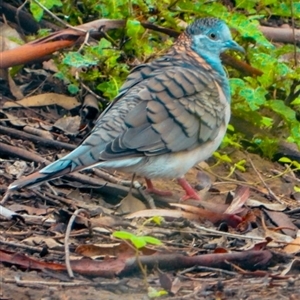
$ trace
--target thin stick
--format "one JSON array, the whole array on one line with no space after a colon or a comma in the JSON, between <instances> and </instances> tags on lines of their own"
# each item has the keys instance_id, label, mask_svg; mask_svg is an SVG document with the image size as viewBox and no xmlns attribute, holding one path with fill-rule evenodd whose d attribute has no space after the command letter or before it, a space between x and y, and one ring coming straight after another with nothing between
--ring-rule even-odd
<instances>
[{"instance_id":1,"label":"thin stick","mask_svg":"<svg viewBox=\"0 0 300 300\"><path fill-rule=\"evenodd\" d=\"M252 167L258 176L265 187L268 191L269 194L273 200L275 200L281 204L284 204L284 202L279 199L271 189L266 183L259 172L258 171L255 166L252 160L248 154L247 157Z\"/></svg>"},{"instance_id":2,"label":"thin stick","mask_svg":"<svg viewBox=\"0 0 300 300\"><path fill-rule=\"evenodd\" d=\"M59 18L55 15L42 4L39 1L35 0L34 1L34 2L50 15L50 16L56 20L60 23L67 27L78 31L85 32L87 31L81 28L75 27L74 27L65 22Z\"/></svg>"},{"instance_id":3,"label":"thin stick","mask_svg":"<svg viewBox=\"0 0 300 300\"><path fill-rule=\"evenodd\" d=\"M65 236L64 242L65 254L65 262L69 277L73 279L74 278L74 274L71 267L69 253L69 238L72 226L75 219L78 215L79 213L84 212L85 214L89 214L88 213L85 209L77 209L73 214L69 221L66 231Z\"/></svg>"}]
</instances>

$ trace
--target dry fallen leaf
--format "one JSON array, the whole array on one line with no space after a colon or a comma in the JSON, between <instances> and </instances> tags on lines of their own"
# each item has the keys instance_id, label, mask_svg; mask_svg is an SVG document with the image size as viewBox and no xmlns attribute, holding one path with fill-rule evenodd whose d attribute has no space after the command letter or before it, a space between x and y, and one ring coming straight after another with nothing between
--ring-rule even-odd
<instances>
[{"instance_id":1,"label":"dry fallen leaf","mask_svg":"<svg viewBox=\"0 0 300 300\"><path fill-rule=\"evenodd\" d=\"M250 207L264 207L270 210L277 211L284 211L287 207L286 205L278 203L262 202L254 199L249 198L246 202L246 205Z\"/></svg>"},{"instance_id":2,"label":"dry fallen leaf","mask_svg":"<svg viewBox=\"0 0 300 300\"><path fill-rule=\"evenodd\" d=\"M67 117L63 117L59 119L54 123L53 127L62 131L67 135L69 135L76 136L78 133L80 128L81 120L80 116L76 116L72 117L73 116L69 116Z\"/></svg>"},{"instance_id":3,"label":"dry fallen leaf","mask_svg":"<svg viewBox=\"0 0 300 300\"><path fill-rule=\"evenodd\" d=\"M46 93L44 94L36 95L29 97L27 97L21 100L15 102L9 101L5 102L3 106L3 109L13 108L32 107L39 107L53 105L57 105L67 110L71 110L80 105L80 104L75 97L70 97L62 94L50 93Z\"/></svg>"}]
</instances>

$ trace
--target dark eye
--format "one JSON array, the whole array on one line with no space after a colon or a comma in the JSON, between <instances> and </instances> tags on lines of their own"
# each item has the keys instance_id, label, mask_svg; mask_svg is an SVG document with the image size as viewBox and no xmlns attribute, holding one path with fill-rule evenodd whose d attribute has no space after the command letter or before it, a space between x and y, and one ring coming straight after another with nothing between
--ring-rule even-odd
<instances>
[{"instance_id":1,"label":"dark eye","mask_svg":"<svg viewBox=\"0 0 300 300\"><path fill-rule=\"evenodd\" d=\"M215 33L210 33L209 35L210 39L215 40L217 37Z\"/></svg>"}]
</instances>

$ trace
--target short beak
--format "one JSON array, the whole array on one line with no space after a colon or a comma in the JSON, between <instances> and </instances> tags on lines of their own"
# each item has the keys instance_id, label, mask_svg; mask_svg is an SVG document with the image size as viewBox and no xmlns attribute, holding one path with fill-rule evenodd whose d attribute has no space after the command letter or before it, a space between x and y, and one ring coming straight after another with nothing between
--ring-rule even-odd
<instances>
[{"instance_id":1,"label":"short beak","mask_svg":"<svg viewBox=\"0 0 300 300\"><path fill-rule=\"evenodd\" d=\"M225 44L225 46L228 50L229 49L235 50L240 52L245 53L245 52L244 48L237 43L233 40L229 40L231 41L227 41Z\"/></svg>"}]
</instances>

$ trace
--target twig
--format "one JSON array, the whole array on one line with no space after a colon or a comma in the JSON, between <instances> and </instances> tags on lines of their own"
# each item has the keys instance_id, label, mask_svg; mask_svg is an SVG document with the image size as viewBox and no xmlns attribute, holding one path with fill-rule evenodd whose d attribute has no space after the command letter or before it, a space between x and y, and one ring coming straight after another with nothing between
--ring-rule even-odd
<instances>
[{"instance_id":1,"label":"twig","mask_svg":"<svg viewBox=\"0 0 300 300\"><path fill-rule=\"evenodd\" d=\"M0 153L1 153L14 157L18 157L28 161L34 161L41 164L44 164L48 162L46 159L34 153L32 153L24 149L17 147L8 145L0 142Z\"/></svg>"},{"instance_id":2,"label":"twig","mask_svg":"<svg viewBox=\"0 0 300 300\"><path fill-rule=\"evenodd\" d=\"M278 28L263 26L259 26L259 29L268 40L275 42L287 43L294 44L294 43L299 44L300 42L300 31L299 29L285 28Z\"/></svg>"},{"instance_id":3,"label":"twig","mask_svg":"<svg viewBox=\"0 0 300 300\"><path fill-rule=\"evenodd\" d=\"M52 205L57 206L58 206L59 203L56 201L52 199L47 196L44 195L35 189L32 189L30 190L42 199L46 201Z\"/></svg>"},{"instance_id":4,"label":"twig","mask_svg":"<svg viewBox=\"0 0 300 300\"><path fill-rule=\"evenodd\" d=\"M128 281L130 279L123 279L116 282L103 282L83 281L64 282L60 281L59 282L47 281L37 281L25 280L21 280L16 277L14 279L10 278L4 278L2 279L4 283L15 283L19 285L32 285L36 286L36 285L57 286L65 286L69 287L84 286L101 286L105 288L106 287L118 287L121 285L125 285Z\"/></svg>"},{"instance_id":5,"label":"twig","mask_svg":"<svg viewBox=\"0 0 300 300\"><path fill-rule=\"evenodd\" d=\"M281 204L284 204L284 202L279 199L274 193L271 189L266 183L259 172L258 171L255 166L252 160L249 155L247 155L247 159L248 159L252 167L256 173L267 190L268 190L269 196L271 196L272 199L275 200Z\"/></svg>"},{"instance_id":6,"label":"twig","mask_svg":"<svg viewBox=\"0 0 300 300\"><path fill-rule=\"evenodd\" d=\"M20 13L25 5L27 4L28 0L26 0L22 5L17 8L16 13L16 18L15 16L18 25L19 31L20 29L23 35L24 36L25 36L23 28L21 24L20 23L20 19L19 17Z\"/></svg>"},{"instance_id":7,"label":"twig","mask_svg":"<svg viewBox=\"0 0 300 300\"><path fill-rule=\"evenodd\" d=\"M91 94L95 97L103 102L107 101L106 99L100 96L92 90L87 85L81 81L80 83L84 88L85 89Z\"/></svg>"},{"instance_id":8,"label":"twig","mask_svg":"<svg viewBox=\"0 0 300 300\"><path fill-rule=\"evenodd\" d=\"M178 272L178 275L181 276L187 273L194 271L205 271L216 272L227 275L233 276L237 276L237 274L238 273L229 271L222 269L217 268L202 266L194 266L190 268L188 268L180 272Z\"/></svg>"},{"instance_id":9,"label":"twig","mask_svg":"<svg viewBox=\"0 0 300 300\"><path fill-rule=\"evenodd\" d=\"M29 140L40 144L47 147L60 148L58 149L74 150L77 146L66 143L54 140L43 138L18 130L0 125L0 133L16 138L17 138L25 140Z\"/></svg>"},{"instance_id":10,"label":"twig","mask_svg":"<svg viewBox=\"0 0 300 300\"><path fill-rule=\"evenodd\" d=\"M104 170L96 168L92 168L93 173L98 177L104 180L112 183L119 184L130 187L131 182L132 181L128 180L125 181L115 176Z\"/></svg>"},{"instance_id":11,"label":"twig","mask_svg":"<svg viewBox=\"0 0 300 300\"><path fill-rule=\"evenodd\" d=\"M147 202L148 203L150 208L152 209L156 209L156 208L153 197L144 190L142 185L137 181L134 181L133 184L134 188L136 188L142 196Z\"/></svg>"},{"instance_id":12,"label":"twig","mask_svg":"<svg viewBox=\"0 0 300 300\"><path fill-rule=\"evenodd\" d=\"M44 250L43 247L36 246L32 246L24 244L22 244L14 242L5 241L0 238L0 244L13 247L14 249L18 248L22 248L28 250L33 251L37 253L41 253ZM55 250L47 249L48 252L52 254L56 254L60 256L62 255L62 252L60 251Z\"/></svg>"},{"instance_id":13,"label":"twig","mask_svg":"<svg viewBox=\"0 0 300 300\"><path fill-rule=\"evenodd\" d=\"M77 27L74 27L65 22L59 18L49 10L42 4L38 1L36 0L32 0L45 11L53 18L60 23L67 27L72 29L77 30L84 32L87 32L83 29L81 29Z\"/></svg>"},{"instance_id":14,"label":"twig","mask_svg":"<svg viewBox=\"0 0 300 300\"><path fill-rule=\"evenodd\" d=\"M89 213L84 209L77 209L73 214L68 223L67 229L66 230L64 242L65 252L65 262L68 273L70 278L74 278L74 274L71 267L69 253L69 238L72 226L75 219L78 215L79 213L83 212L87 214Z\"/></svg>"},{"instance_id":15,"label":"twig","mask_svg":"<svg viewBox=\"0 0 300 300\"><path fill-rule=\"evenodd\" d=\"M211 234L219 236L224 236L232 238L246 240L250 240L265 241L265 238L256 236L244 235L235 234L226 232L221 232L221 231L201 226L194 222L191 222L192 225L197 229L208 233Z\"/></svg>"}]
</instances>

